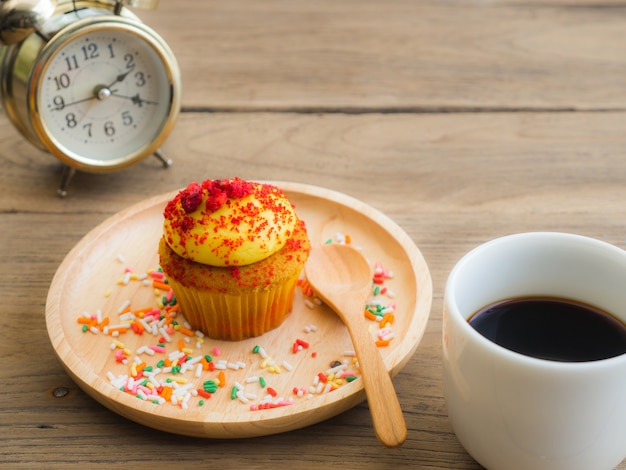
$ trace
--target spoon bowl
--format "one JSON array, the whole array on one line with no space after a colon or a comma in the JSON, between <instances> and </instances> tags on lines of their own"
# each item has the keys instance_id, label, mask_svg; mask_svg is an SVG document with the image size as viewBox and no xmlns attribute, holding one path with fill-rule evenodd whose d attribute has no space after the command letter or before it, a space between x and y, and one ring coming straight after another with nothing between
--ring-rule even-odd
<instances>
[{"instance_id":1,"label":"spoon bowl","mask_svg":"<svg viewBox=\"0 0 626 470\"><path fill-rule=\"evenodd\" d=\"M365 258L355 249L348 245L330 244L313 248L305 268L306 277L316 295L338 314L348 329L358 360L365 391L375 431L380 442L387 447L398 447L406 440L407 430L402 411L389 374L378 349L368 330L364 317L364 310L368 299L372 291L372 270Z\"/></svg>"}]
</instances>

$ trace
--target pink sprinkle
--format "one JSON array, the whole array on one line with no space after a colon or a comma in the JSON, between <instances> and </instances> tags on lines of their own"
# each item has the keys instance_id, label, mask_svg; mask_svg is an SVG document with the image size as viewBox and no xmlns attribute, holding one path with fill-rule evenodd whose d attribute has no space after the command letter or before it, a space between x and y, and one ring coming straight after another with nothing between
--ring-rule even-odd
<instances>
[{"instance_id":1,"label":"pink sprinkle","mask_svg":"<svg viewBox=\"0 0 626 470\"><path fill-rule=\"evenodd\" d=\"M219 348L217 347L215 347L213 348L213 352L216 356L220 356L221 354L221 352Z\"/></svg>"},{"instance_id":2,"label":"pink sprinkle","mask_svg":"<svg viewBox=\"0 0 626 470\"><path fill-rule=\"evenodd\" d=\"M132 269L130 267L126 267L124 270L125 273L132 273Z\"/></svg>"},{"instance_id":3,"label":"pink sprinkle","mask_svg":"<svg viewBox=\"0 0 626 470\"><path fill-rule=\"evenodd\" d=\"M168 303L172 300L174 294L172 289L170 289L167 294L167 295L166 299Z\"/></svg>"},{"instance_id":4,"label":"pink sprinkle","mask_svg":"<svg viewBox=\"0 0 626 470\"><path fill-rule=\"evenodd\" d=\"M166 351L166 349L164 347L157 345L153 345L149 346L151 350L156 351L154 352L165 353Z\"/></svg>"},{"instance_id":5,"label":"pink sprinkle","mask_svg":"<svg viewBox=\"0 0 626 470\"><path fill-rule=\"evenodd\" d=\"M151 271L149 274L152 278L159 279L161 280L165 278L164 273L157 271Z\"/></svg>"}]
</instances>

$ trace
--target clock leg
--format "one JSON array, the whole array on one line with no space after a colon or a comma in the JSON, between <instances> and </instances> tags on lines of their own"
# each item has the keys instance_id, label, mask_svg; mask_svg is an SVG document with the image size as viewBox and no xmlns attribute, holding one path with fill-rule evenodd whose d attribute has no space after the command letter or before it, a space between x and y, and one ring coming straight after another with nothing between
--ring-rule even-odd
<instances>
[{"instance_id":1,"label":"clock leg","mask_svg":"<svg viewBox=\"0 0 626 470\"><path fill-rule=\"evenodd\" d=\"M60 185L57 191L58 195L62 198L66 197L67 193L67 188L71 180L76 172L76 168L69 166L64 166Z\"/></svg>"},{"instance_id":2,"label":"clock leg","mask_svg":"<svg viewBox=\"0 0 626 470\"><path fill-rule=\"evenodd\" d=\"M173 164L173 160L169 158L166 157L160 149L158 149L152 154L163 164L163 168L168 168Z\"/></svg>"}]
</instances>

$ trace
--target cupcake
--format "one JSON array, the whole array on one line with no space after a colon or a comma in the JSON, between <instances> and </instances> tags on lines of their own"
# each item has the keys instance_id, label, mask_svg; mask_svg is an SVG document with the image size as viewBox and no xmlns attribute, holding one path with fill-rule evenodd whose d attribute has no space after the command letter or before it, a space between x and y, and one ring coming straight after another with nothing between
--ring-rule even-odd
<instances>
[{"instance_id":1,"label":"cupcake","mask_svg":"<svg viewBox=\"0 0 626 470\"><path fill-rule=\"evenodd\" d=\"M304 222L300 220L282 190L274 186L234 178L223 180L207 180L201 183L193 182L167 203L164 212L163 236L158 248L160 263L185 317L192 327L215 339L238 340L261 335L279 326L292 309L295 286L311 249Z\"/></svg>"}]
</instances>

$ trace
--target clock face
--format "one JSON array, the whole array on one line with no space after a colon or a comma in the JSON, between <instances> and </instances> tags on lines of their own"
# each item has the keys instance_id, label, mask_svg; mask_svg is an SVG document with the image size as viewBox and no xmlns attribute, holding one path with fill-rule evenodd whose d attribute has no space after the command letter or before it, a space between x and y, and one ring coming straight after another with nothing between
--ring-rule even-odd
<instances>
[{"instance_id":1,"label":"clock face","mask_svg":"<svg viewBox=\"0 0 626 470\"><path fill-rule=\"evenodd\" d=\"M39 136L47 147L59 157L77 166L84 165L103 168L125 166L152 153L164 139L177 113L177 72L175 61L167 47L142 27L117 20L113 22L103 22L73 29L50 42L42 55L41 72L34 77L35 93L33 120Z\"/></svg>"}]
</instances>

